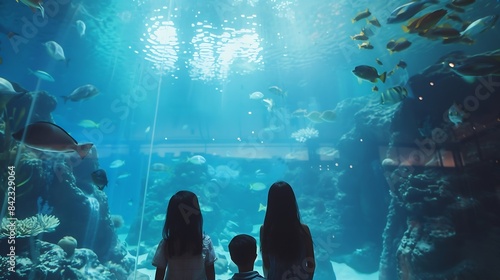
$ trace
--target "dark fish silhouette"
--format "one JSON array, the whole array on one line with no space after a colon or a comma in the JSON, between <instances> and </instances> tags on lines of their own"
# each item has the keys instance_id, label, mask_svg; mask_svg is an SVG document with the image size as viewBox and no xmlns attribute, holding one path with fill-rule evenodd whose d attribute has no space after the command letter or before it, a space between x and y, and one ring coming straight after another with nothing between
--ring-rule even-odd
<instances>
[{"instance_id":1,"label":"dark fish silhouette","mask_svg":"<svg viewBox=\"0 0 500 280\"><path fill-rule=\"evenodd\" d=\"M99 94L99 90L94 86L90 84L88 84L83 86L79 87L73 91L70 95L66 96L60 96L64 99L64 103L65 103L69 100L75 102L86 100L87 100Z\"/></svg>"},{"instance_id":2,"label":"dark fish silhouette","mask_svg":"<svg viewBox=\"0 0 500 280\"><path fill-rule=\"evenodd\" d=\"M74 151L78 153L82 159L88 154L93 145L92 143L80 144L73 138L62 128L55 124L48 122L35 122L12 134L12 137L16 140L22 142L26 145L39 150L57 152L72 152Z\"/></svg>"},{"instance_id":3,"label":"dark fish silhouette","mask_svg":"<svg viewBox=\"0 0 500 280\"><path fill-rule=\"evenodd\" d=\"M436 0L430 0L424 1L426 0L422 1L414 1L400 6L395 9L391 14L387 21L388 24L397 23L405 21L409 19L425 8L427 4L436 4L439 2Z\"/></svg>"},{"instance_id":4,"label":"dark fish silhouette","mask_svg":"<svg viewBox=\"0 0 500 280\"><path fill-rule=\"evenodd\" d=\"M91 175L93 183L101 190L102 190L107 186L108 182L107 176L105 170L101 169L99 169L92 172Z\"/></svg>"}]
</instances>

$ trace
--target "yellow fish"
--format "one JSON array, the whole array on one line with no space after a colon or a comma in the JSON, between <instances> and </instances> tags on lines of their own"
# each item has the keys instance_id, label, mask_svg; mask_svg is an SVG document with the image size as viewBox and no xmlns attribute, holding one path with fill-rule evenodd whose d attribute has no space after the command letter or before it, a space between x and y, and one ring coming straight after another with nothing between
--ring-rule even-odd
<instances>
[{"instance_id":1,"label":"yellow fish","mask_svg":"<svg viewBox=\"0 0 500 280\"><path fill-rule=\"evenodd\" d=\"M38 9L39 9L42 15L42 19L44 16L44 9L42 5L42 1L40 0L17 0L15 1L19 3L19 1L29 7L30 7L33 12L37 11L35 10Z\"/></svg>"}]
</instances>

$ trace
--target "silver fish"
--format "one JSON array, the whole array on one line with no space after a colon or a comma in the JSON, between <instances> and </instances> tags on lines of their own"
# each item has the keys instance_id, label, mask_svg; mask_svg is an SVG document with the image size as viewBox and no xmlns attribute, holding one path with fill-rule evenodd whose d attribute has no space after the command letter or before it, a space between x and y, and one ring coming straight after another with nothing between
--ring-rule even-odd
<instances>
[{"instance_id":1,"label":"silver fish","mask_svg":"<svg viewBox=\"0 0 500 280\"><path fill-rule=\"evenodd\" d=\"M75 102L86 100L87 100L99 94L99 90L94 86L90 84L89 84L76 88L69 96L61 96L64 100L65 104L68 100Z\"/></svg>"}]
</instances>

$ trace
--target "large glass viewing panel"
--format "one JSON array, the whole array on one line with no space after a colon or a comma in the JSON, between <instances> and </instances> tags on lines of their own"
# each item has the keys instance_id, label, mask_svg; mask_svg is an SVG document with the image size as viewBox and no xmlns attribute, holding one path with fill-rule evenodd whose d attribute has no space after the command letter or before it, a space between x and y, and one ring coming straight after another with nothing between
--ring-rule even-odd
<instances>
[{"instance_id":1,"label":"large glass viewing panel","mask_svg":"<svg viewBox=\"0 0 500 280\"><path fill-rule=\"evenodd\" d=\"M310 228L315 259L314 280L413 280L500 280L500 55L499 0L346 1L317 0L105 0L1 0L0 5L0 219L0 279L155 279L156 268L152 263L163 233L169 201L178 191L187 190L197 195L199 204L187 214L203 216L203 233L211 239L213 258L203 255L207 268L213 263L216 279L230 279L239 269L230 256L228 244L239 233L255 237L257 254L253 269L265 277L260 231L270 204L286 201L286 197L268 201L269 188L277 181L285 181L293 188L301 222ZM310 257L303 257L284 273L268 279L308 279ZM280 249L303 248L295 241ZM291 228L277 240L293 237Z\"/></svg>"}]
</instances>

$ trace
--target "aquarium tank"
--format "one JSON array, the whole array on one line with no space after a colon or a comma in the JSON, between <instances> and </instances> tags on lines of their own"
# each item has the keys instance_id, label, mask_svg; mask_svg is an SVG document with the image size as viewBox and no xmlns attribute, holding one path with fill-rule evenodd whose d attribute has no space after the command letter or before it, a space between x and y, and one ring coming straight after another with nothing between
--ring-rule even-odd
<instances>
[{"instance_id":1,"label":"aquarium tank","mask_svg":"<svg viewBox=\"0 0 500 280\"><path fill-rule=\"evenodd\" d=\"M500 38L499 0L378 0L374 1L318 0L0 0L0 8L0 254L0 279L155 279L152 261L162 236L169 199L181 189L196 193L203 219L203 232L211 238L217 259L214 264L216 279L229 279L239 270L230 258L228 243L238 234L252 235L258 243L254 270L264 275L259 233L266 213L269 187L278 180L288 182L294 190L302 223L310 226L316 264L314 280L344 280L499 280L500 276ZM300 266L285 279L303 279Z\"/></svg>"}]
</instances>

